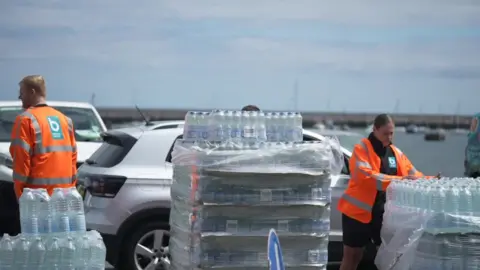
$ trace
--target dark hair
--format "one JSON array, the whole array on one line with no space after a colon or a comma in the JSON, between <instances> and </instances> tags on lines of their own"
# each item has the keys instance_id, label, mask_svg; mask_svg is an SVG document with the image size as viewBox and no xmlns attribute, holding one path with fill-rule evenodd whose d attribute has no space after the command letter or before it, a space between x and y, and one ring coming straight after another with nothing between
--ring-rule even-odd
<instances>
[{"instance_id":1,"label":"dark hair","mask_svg":"<svg viewBox=\"0 0 480 270\"><path fill-rule=\"evenodd\" d=\"M374 122L373 124L375 128L379 128L384 126L388 124L393 122L393 120L390 115L386 114L380 114L375 117Z\"/></svg>"},{"instance_id":2,"label":"dark hair","mask_svg":"<svg viewBox=\"0 0 480 270\"><path fill-rule=\"evenodd\" d=\"M242 111L260 111L259 107L258 107L254 105L246 105L248 106L244 106L242 109Z\"/></svg>"}]
</instances>

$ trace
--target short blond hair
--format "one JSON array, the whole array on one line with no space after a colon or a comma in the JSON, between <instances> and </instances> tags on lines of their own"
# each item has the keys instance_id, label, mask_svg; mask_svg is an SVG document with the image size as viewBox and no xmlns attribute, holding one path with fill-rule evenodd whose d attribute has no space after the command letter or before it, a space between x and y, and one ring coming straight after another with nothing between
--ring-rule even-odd
<instances>
[{"instance_id":1,"label":"short blond hair","mask_svg":"<svg viewBox=\"0 0 480 270\"><path fill-rule=\"evenodd\" d=\"M19 84L29 88L34 89L36 93L44 97L46 96L46 85L44 77L40 75L30 75L25 77L21 80Z\"/></svg>"}]
</instances>

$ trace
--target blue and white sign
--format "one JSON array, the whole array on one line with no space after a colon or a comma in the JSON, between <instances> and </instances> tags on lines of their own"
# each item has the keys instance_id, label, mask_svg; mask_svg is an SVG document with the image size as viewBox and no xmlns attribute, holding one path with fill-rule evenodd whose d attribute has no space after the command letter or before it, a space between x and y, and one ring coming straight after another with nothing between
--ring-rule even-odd
<instances>
[{"instance_id":1,"label":"blue and white sign","mask_svg":"<svg viewBox=\"0 0 480 270\"><path fill-rule=\"evenodd\" d=\"M59 118L56 116L48 116L47 119L52 137L55 140L60 140L64 139L64 135L63 134L62 129Z\"/></svg>"},{"instance_id":2,"label":"blue and white sign","mask_svg":"<svg viewBox=\"0 0 480 270\"><path fill-rule=\"evenodd\" d=\"M282 251L280 245L279 239L274 229L271 229L269 233L268 240L268 248L267 253L268 251L269 269L272 270L285 270L284 265Z\"/></svg>"}]
</instances>

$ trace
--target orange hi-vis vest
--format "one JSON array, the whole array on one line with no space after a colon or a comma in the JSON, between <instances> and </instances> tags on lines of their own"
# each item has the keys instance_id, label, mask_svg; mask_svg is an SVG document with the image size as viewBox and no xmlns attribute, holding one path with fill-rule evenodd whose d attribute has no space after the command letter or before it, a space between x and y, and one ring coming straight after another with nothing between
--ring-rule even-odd
<instances>
[{"instance_id":1,"label":"orange hi-vis vest","mask_svg":"<svg viewBox=\"0 0 480 270\"><path fill-rule=\"evenodd\" d=\"M45 105L40 105L28 109L18 116L15 121L11 136L10 154L13 160L13 178L17 197L20 197L24 188L45 188L51 194L54 188L65 188L75 186L77 169L76 167L77 159L77 153L73 125L71 119L54 109Z\"/></svg>"},{"instance_id":2,"label":"orange hi-vis vest","mask_svg":"<svg viewBox=\"0 0 480 270\"><path fill-rule=\"evenodd\" d=\"M339 201L338 207L339 211L348 216L363 223L369 223L372 218L372 210L376 197L377 191L385 191L392 180L397 179L402 179L406 176L410 176L425 177L422 173L416 170L405 154L404 154L396 147L391 145L397 161L397 175L388 175L380 173L381 163L381 159L375 152L371 143L368 139L364 138L360 143L355 145L349 164L351 173L351 177L347 188Z\"/></svg>"}]
</instances>

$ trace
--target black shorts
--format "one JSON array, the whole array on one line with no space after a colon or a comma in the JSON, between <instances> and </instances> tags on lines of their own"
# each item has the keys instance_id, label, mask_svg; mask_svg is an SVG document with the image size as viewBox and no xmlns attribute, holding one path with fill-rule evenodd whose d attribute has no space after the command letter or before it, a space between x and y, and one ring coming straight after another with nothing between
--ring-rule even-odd
<instances>
[{"instance_id":1,"label":"black shorts","mask_svg":"<svg viewBox=\"0 0 480 270\"><path fill-rule=\"evenodd\" d=\"M359 248L366 247L369 243L373 243L377 246L381 246L381 241L380 232L382 227L383 217L381 213L372 214L372 219L370 223L363 223L347 216L344 214L342 214L343 243L343 244L350 247Z\"/></svg>"}]
</instances>

